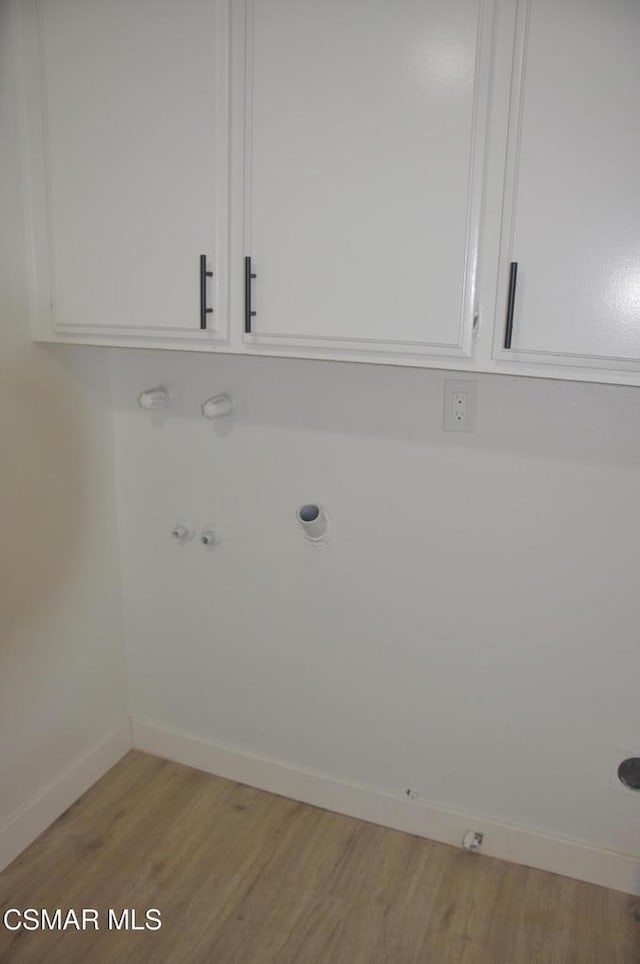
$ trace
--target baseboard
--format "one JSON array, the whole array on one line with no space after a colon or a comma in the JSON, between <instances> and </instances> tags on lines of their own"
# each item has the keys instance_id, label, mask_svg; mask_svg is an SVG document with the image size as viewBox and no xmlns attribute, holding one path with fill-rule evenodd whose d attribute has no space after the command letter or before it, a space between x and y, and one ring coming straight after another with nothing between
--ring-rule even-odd
<instances>
[{"instance_id":1,"label":"baseboard","mask_svg":"<svg viewBox=\"0 0 640 964\"><path fill-rule=\"evenodd\" d=\"M281 761L238 751L165 729L144 721L132 719L133 747L226 778L312 805L458 847L466 830L471 829L484 834L482 852L487 855L631 894L640 895L640 859L527 829L499 823L431 805L422 801L399 798L375 788L345 782L324 774L293 767Z\"/></svg>"},{"instance_id":2,"label":"baseboard","mask_svg":"<svg viewBox=\"0 0 640 964\"><path fill-rule=\"evenodd\" d=\"M15 813L0 827L0 872L10 863L70 806L131 749L132 742L130 721L128 720L105 740L76 762L52 783L42 790Z\"/></svg>"}]
</instances>

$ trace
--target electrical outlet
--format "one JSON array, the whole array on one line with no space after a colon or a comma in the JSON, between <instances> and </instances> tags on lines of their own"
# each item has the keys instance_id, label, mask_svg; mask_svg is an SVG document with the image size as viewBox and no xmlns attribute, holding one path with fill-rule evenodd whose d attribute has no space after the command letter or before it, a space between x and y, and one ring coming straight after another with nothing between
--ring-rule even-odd
<instances>
[{"instance_id":1,"label":"electrical outlet","mask_svg":"<svg viewBox=\"0 0 640 964\"><path fill-rule=\"evenodd\" d=\"M444 399L443 427L445 431L450 431L471 433L475 432L476 424L477 392L477 382L469 380L445 380Z\"/></svg>"},{"instance_id":2,"label":"electrical outlet","mask_svg":"<svg viewBox=\"0 0 640 964\"><path fill-rule=\"evenodd\" d=\"M455 392L453 395L453 421L460 425L466 421L467 413L467 399L468 397L466 392Z\"/></svg>"}]
</instances>

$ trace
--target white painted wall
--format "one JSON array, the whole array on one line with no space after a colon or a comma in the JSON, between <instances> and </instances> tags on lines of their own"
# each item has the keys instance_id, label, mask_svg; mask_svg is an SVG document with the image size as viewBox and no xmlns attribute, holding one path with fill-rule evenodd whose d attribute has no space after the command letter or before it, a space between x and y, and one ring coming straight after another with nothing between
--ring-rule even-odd
<instances>
[{"instance_id":1,"label":"white painted wall","mask_svg":"<svg viewBox=\"0 0 640 964\"><path fill-rule=\"evenodd\" d=\"M640 394L632 388L480 375L477 434L443 434L441 427L444 372L275 359L189 356L165 352L113 351L112 358L120 521L132 711L135 717L165 728L401 794L410 786L431 803L640 856L640 796L612 787L619 749L640 752L638 693L640 603L639 576ZM325 504L333 524L331 546L324 550L305 544L294 518L297 505L311 499ZM169 534L175 522L219 524L222 543L211 553L195 543L176 545ZM167 413L142 413L135 404L139 390L164 382L174 391L175 406ZM200 417L199 406L211 393L231 391L238 409L228 422L211 423Z\"/></svg>"},{"instance_id":2,"label":"white painted wall","mask_svg":"<svg viewBox=\"0 0 640 964\"><path fill-rule=\"evenodd\" d=\"M113 444L108 364L105 352L88 349L47 349L31 345L27 313L27 280L15 64L15 6L7 0L0 0L0 320L0 714L0 866L30 840L84 785L76 780L70 799L63 793L40 811L37 820L23 819L34 801L126 722L127 711L113 477Z\"/></svg>"}]
</instances>

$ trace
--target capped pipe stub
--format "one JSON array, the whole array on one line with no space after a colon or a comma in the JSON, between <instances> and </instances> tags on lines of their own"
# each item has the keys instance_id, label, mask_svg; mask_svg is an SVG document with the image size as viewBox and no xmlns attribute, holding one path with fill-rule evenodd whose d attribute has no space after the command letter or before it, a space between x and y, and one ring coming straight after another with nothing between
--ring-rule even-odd
<instances>
[{"instance_id":1,"label":"capped pipe stub","mask_svg":"<svg viewBox=\"0 0 640 964\"><path fill-rule=\"evenodd\" d=\"M484 836L482 833L471 830L467 830L464 835L462 843L463 849L471 853L476 853L480 851L483 842Z\"/></svg>"},{"instance_id":2,"label":"capped pipe stub","mask_svg":"<svg viewBox=\"0 0 640 964\"><path fill-rule=\"evenodd\" d=\"M306 539L313 543L320 544L325 542L328 531L328 518L325 511L322 506L314 503L306 503L298 507L296 514L297 520L303 530Z\"/></svg>"},{"instance_id":3,"label":"capped pipe stub","mask_svg":"<svg viewBox=\"0 0 640 964\"><path fill-rule=\"evenodd\" d=\"M139 407L149 410L155 410L167 408L169 404L169 394L167 390L164 386L157 386L157 387L145 390L138 395L137 400Z\"/></svg>"},{"instance_id":4,"label":"capped pipe stub","mask_svg":"<svg viewBox=\"0 0 640 964\"><path fill-rule=\"evenodd\" d=\"M201 407L202 414L209 419L214 419L225 415L229 415L232 411L233 406L231 397L228 394L224 393L212 397L205 401Z\"/></svg>"},{"instance_id":5,"label":"capped pipe stub","mask_svg":"<svg viewBox=\"0 0 640 964\"><path fill-rule=\"evenodd\" d=\"M219 540L219 537L215 526L211 525L207 525L201 530L200 537L200 541L203 546L210 549L216 546Z\"/></svg>"},{"instance_id":6,"label":"capped pipe stub","mask_svg":"<svg viewBox=\"0 0 640 964\"><path fill-rule=\"evenodd\" d=\"M172 536L177 542L184 543L191 540L194 534L193 530L189 526L178 524L172 529Z\"/></svg>"}]
</instances>

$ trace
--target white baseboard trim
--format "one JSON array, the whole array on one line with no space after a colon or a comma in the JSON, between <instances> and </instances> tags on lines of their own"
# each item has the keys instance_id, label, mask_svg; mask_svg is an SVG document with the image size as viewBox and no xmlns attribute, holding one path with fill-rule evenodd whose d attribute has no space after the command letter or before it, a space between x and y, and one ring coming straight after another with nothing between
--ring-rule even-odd
<instances>
[{"instance_id":1,"label":"white baseboard trim","mask_svg":"<svg viewBox=\"0 0 640 964\"><path fill-rule=\"evenodd\" d=\"M379 789L345 782L327 775L294 767L281 761L238 751L165 729L144 721L132 719L133 746L138 749L229 779L312 805L458 847L466 830L471 829L484 834L482 852L486 855L640 896L640 859L527 829L512 826L431 805L422 801L399 798Z\"/></svg>"},{"instance_id":2,"label":"white baseboard trim","mask_svg":"<svg viewBox=\"0 0 640 964\"><path fill-rule=\"evenodd\" d=\"M70 806L131 749L132 743L130 720L126 721L105 740L80 759L76 761L57 779L39 792L0 826L0 872L7 866Z\"/></svg>"}]
</instances>

